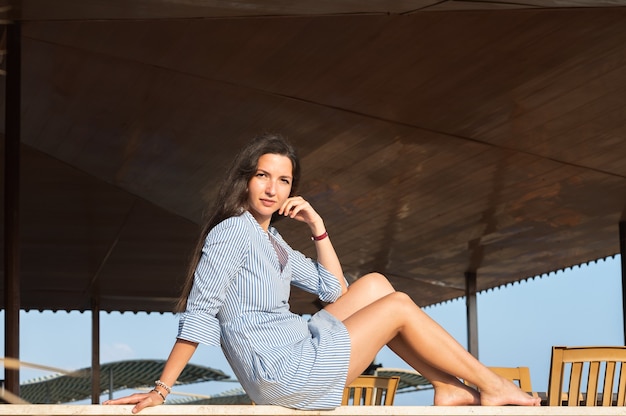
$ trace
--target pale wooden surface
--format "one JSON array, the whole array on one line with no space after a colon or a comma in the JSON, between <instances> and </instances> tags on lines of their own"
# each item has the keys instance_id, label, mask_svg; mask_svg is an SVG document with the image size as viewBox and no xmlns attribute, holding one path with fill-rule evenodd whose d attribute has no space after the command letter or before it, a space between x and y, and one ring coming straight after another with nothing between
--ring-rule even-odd
<instances>
[{"instance_id":1,"label":"pale wooden surface","mask_svg":"<svg viewBox=\"0 0 626 416\"><path fill-rule=\"evenodd\" d=\"M369 415L376 416L402 416L406 415L425 416L460 416L483 415L487 416L560 415L578 415L582 416L603 415L626 415L626 407L610 408L605 407L589 408L543 407L523 407L513 406L491 407L462 406L457 407L411 406L343 406L331 411L298 411L276 406L204 406L166 405L143 410L139 415L169 415L186 416L205 415L228 416L284 416L288 415L303 416L312 416L316 415L331 416ZM98 415L131 415L132 406L72 405L0 405L0 416L13 415L17 416L28 415L55 416Z\"/></svg>"}]
</instances>

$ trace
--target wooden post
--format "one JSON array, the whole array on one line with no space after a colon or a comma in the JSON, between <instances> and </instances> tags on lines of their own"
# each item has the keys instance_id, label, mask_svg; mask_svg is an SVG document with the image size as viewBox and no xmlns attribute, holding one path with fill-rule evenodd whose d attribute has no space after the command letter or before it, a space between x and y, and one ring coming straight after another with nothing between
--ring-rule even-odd
<instances>
[{"instance_id":1,"label":"wooden post","mask_svg":"<svg viewBox=\"0 0 626 416\"><path fill-rule=\"evenodd\" d=\"M20 160L20 147L21 69L21 29L19 21L6 25L7 33L6 77L5 86L5 106L4 193L4 277L5 309L5 356L19 360L19 316L21 304L20 293L20 255L19 222ZM19 369L9 369L5 367L5 389L15 395L19 396Z\"/></svg>"},{"instance_id":2,"label":"wooden post","mask_svg":"<svg viewBox=\"0 0 626 416\"><path fill-rule=\"evenodd\" d=\"M466 292L467 330L468 338L468 349L471 354L478 359L478 326L477 303L476 289L477 287L477 276L475 272L465 272Z\"/></svg>"},{"instance_id":3,"label":"wooden post","mask_svg":"<svg viewBox=\"0 0 626 416\"><path fill-rule=\"evenodd\" d=\"M100 314L99 303L94 300L92 303L92 362L91 366L92 370L91 378L92 392L92 404L100 404L100 379L101 377L100 366Z\"/></svg>"},{"instance_id":4,"label":"wooden post","mask_svg":"<svg viewBox=\"0 0 626 416\"><path fill-rule=\"evenodd\" d=\"M624 345L626 345L626 221L620 221L619 226L619 249L620 255L622 262L622 323L624 327Z\"/></svg>"}]
</instances>

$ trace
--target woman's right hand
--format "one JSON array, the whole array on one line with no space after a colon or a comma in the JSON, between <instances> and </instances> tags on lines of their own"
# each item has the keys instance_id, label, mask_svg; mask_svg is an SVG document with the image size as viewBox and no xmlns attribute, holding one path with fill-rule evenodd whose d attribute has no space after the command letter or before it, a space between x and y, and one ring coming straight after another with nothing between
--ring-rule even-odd
<instances>
[{"instance_id":1,"label":"woman's right hand","mask_svg":"<svg viewBox=\"0 0 626 416\"><path fill-rule=\"evenodd\" d=\"M143 409L147 407L152 407L160 405L164 403L163 398L155 391L153 390L147 393L137 393L117 399L107 400L102 403L104 405L112 405L133 404L137 405L132 409L132 413L135 414L139 412Z\"/></svg>"}]
</instances>

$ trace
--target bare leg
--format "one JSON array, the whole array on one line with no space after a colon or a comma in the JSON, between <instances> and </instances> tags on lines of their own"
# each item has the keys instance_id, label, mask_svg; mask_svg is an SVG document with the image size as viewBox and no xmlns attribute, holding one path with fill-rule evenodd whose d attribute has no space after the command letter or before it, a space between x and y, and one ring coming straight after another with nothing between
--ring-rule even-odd
<instances>
[{"instance_id":1,"label":"bare leg","mask_svg":"<svg viewBox=\"0 0 626 416\"><path fill-rule=\"evenodd\" d=\"M434 388L434 405L480 405L480 396L478 391L460 382L459 379L432 366L421 360L417 359L412 360L414 355L411 351L407 351L406 343L394 339L387 344L398 356L402 357L412 367L420 372L424 377L430 381Z\"/></svg>"},{"instance_id":2,"label":"bare leg","mask_svg":"<svg viewBox=\"0 0 626 416\"><path fill-rule=\"evenodd\" d=\"M353 380L368 366L382 347L387 344L409 364L432 382L435 389L435 404L466 405L472 404L493 405L515 404L520 405L539 405L538 400L521 391L515 384L495 374L477 360L440 326L427 315L404 293L395 292L385 277L378 274L370 274L359 279L351 285L349 290L336 302L327 306L326 310L344 322L351 338L352 350L347 381ZM457 377L468 380L480 389L481 394L459 382Z\"/></svg>"},{"instance_id":3,"label":"bare leg","mask_svg":"<svg viewBox=\"0 0 626 416\"><path fill-rule=\"evenodd\" d=\"M404 342L398 342L394 339L386 344L412 367L418 371L433 384L435 391L435 405L466 404L480 404L480 398L477 391L463 384L455 377L431 366L417 357L411 351L407 351ZM384 276L376 273L364 276L351 285L349 290L350 296L345 295L337 302L327 306L326 310L330 312L343 321L375 301L395 292L392 286ZM350 369L347 379L347 384L355 378L371 363L382 346L376 346L367 353L361 350L351 355L351 362ZM356 349L354 340L352 340L353 350Z\"/></svg>"}]
</instances>

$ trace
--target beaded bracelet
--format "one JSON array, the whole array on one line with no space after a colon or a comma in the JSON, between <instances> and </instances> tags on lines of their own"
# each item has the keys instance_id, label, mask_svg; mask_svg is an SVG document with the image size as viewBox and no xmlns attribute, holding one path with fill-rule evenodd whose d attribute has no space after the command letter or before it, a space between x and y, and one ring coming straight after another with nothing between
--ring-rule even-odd
<instances>
[{"instance_id":1,"label":"beaded bracelet","mask_svg":"<svg viewBox=\"0 0 626 416\"><path fill-rule=\"evenodd\" d=\"M156 380L155 382L155 386L158 386L164 388L167 392L168 394L171 393L171 388L166 384L160 380Z\"/></svg>"}]
</instances>

